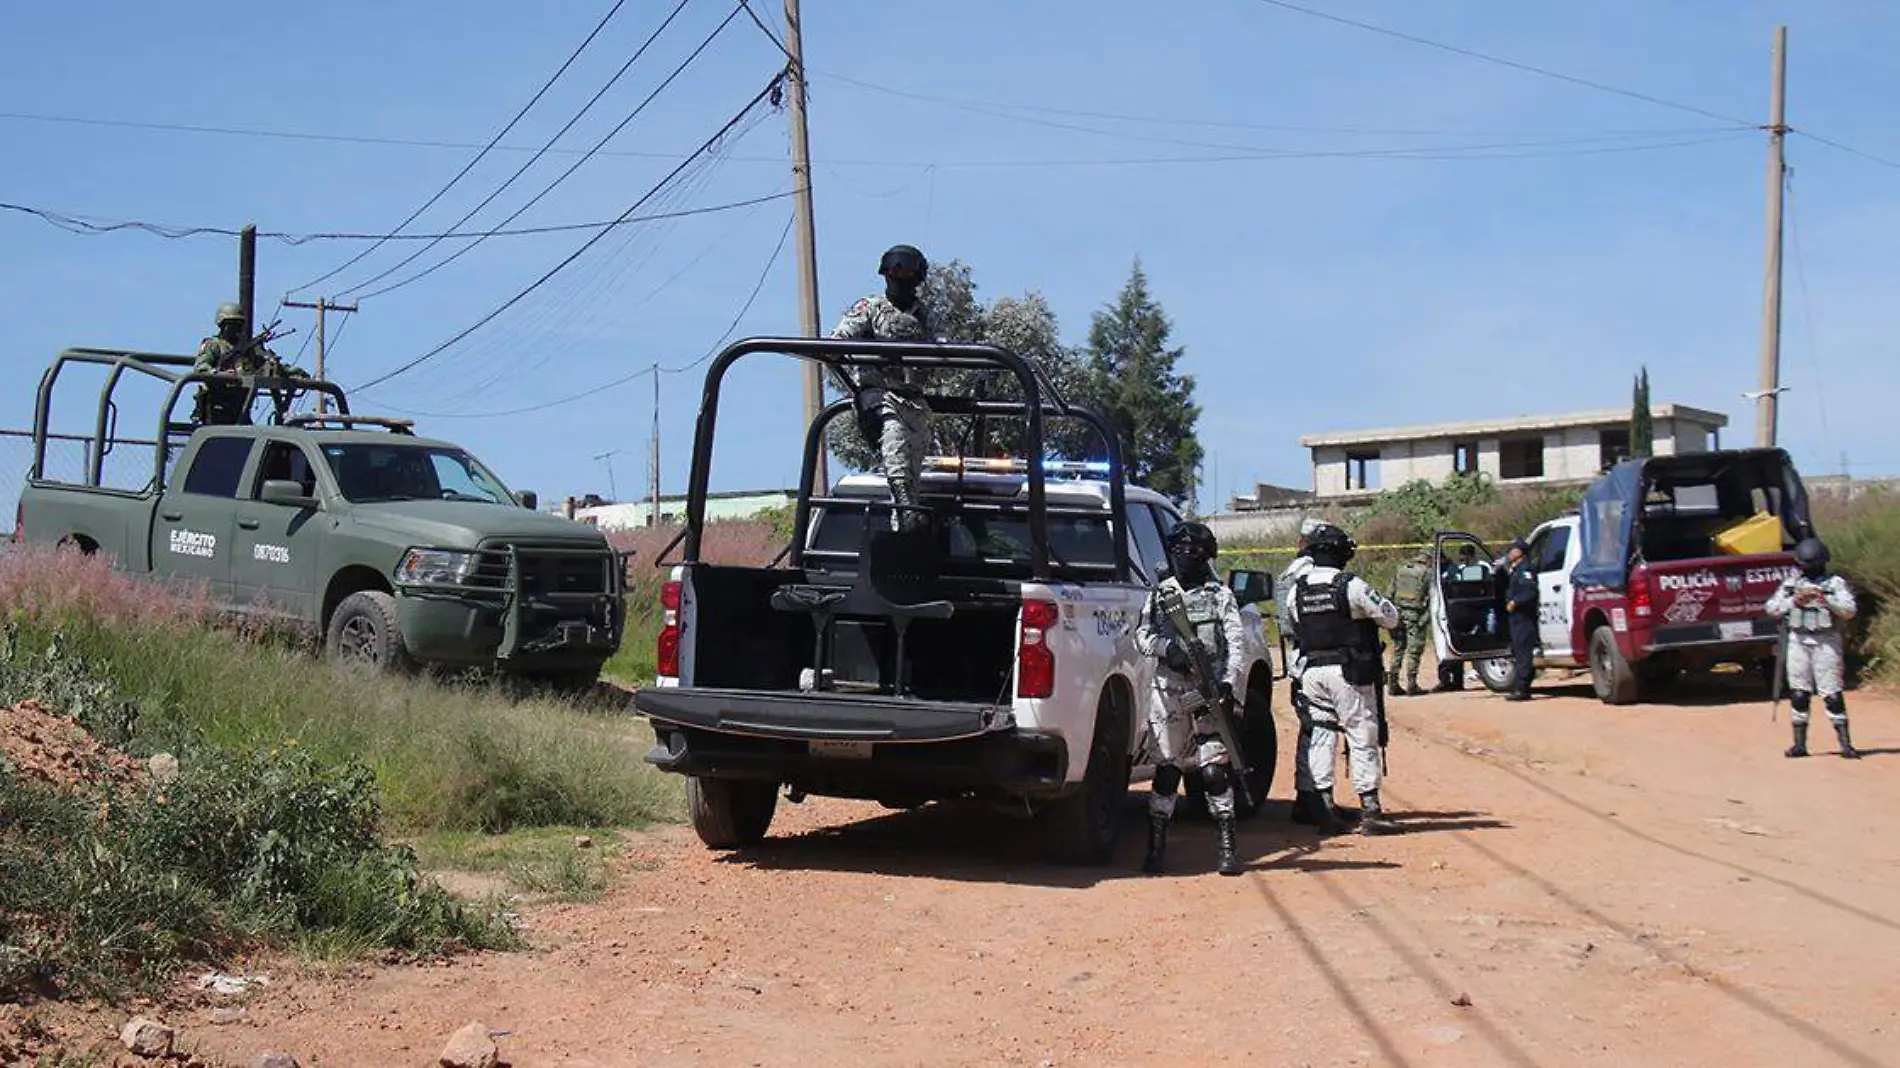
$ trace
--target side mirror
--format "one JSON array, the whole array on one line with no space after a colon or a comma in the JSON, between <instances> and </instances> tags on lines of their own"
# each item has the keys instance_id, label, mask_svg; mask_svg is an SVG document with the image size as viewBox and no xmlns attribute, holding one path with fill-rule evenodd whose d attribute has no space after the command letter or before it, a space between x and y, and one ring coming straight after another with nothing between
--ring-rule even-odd
<instances>
[{"instance_id":1,"label":"side mirror","mask_svg":"<svg viewBox=\"0 0 1900 1068\"><path fill-rule=\"evenodd\" d=\"M1240 606L1270 602L1274 599L1274 578L1270 573L1250 570L1235 570L1228 573L1228 585Z\"/></svg>"},{"instance_id":2,"label":"side mirror","mask_svg":"<svg viewBox=\"0 0 1900 1068\"><path fill-rule=\"evenodd\" d=\"M306 495L301 484L293 480L285 480L271 479L264 482L261 492L261 499L268 503L303 509L312 509L318 506L317 500L312 496Z\"/></svg>"},{"instance_id":3,"label":"side mirror","mask_svg":"<svg viewBox=\"0 0 1900 1068\"><path fill-rule=\"evenodd\" d=\"M533 490L520 490L515 493L515 499L521 507L530 510L538 510L538 496Z\"/></svg>"}]
</instances>

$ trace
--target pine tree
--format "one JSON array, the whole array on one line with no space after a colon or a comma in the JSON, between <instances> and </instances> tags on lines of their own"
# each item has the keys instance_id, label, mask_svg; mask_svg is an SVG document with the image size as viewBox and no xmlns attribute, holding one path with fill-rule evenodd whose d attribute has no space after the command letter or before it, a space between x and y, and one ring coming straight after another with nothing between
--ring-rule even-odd
<instances>
[{"instance_id":1,"label":"pine tree","mask_svg":"<svg viewBox=\"0 0 1900 1068\"><path fill-rule=\"evenodd\" d=\"M1172 328L1162 307L1153 299L1139 258L1116 301L1093 315L1088 345L1091 400L1102 408L1120 435L1128 479L1181 501L1191 498L1203 452L1195 431L1200 410L1193 400L1194 378L1176 372L1184 348L1167 346Z\"/></svg>"},{"instance_id":2,"label":"pine tree","mask_svg":"<svg viewBox=\"0 0 1900 1068\"><path fill-rule=\"evenodd\" d=\"M1635 381L1629 433L1630 443L1630 457L1635 458L1645 458L1653 455L1654 439L1653 417L1650 398L1650 386L1645 366Z\"/></svg>"}]
</instances>

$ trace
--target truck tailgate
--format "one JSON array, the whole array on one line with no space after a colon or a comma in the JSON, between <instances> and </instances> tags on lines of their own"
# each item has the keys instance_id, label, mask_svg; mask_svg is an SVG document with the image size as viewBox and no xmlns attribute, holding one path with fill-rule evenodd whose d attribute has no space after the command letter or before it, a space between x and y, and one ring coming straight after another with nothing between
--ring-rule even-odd
<instances>
[{"instance_id":1,"label":"truck tailgate","mask_svg":"<svg viewBox=\"0 0 1900 1068\"><path fill-rule=\"evenodd\" d=\"M1651 648L1768 640L1777 634L1776 624L1765 614L1765 604L1784 578L1795 570L1790 553L1719 557L1652 563L1645 568L1652 609Z\"/></svg>"},{"instance_id":2,"label":"truck tailgate","mask_svg":"<svg viewBox=\"0 0 1900 1068\"><path fill-rule=\"evenodd\" d=\"M708 688L651 688L637 691L633 704L651 720L714 731L774 739L885 742L933 742L972 738L1015 725L1009 706L925 701L880 695L764 691Z\"/></svg>"}]
</instances>

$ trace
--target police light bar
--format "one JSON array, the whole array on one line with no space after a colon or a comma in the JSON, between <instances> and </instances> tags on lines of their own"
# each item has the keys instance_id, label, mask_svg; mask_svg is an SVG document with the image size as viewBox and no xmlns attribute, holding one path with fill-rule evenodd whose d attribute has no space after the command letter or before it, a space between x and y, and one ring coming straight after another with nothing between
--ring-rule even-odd
<instances>
[{"instance_id":1,"label":"police light bar","mask_svg":"<svg viewBox=\"0 0 1900 1068\"><path fill-rule=\"evenodd\" d=\"M973 473L1022 474L1028 472L1028 461L1022 458L933 456L925 458L924 465L927 470ZM1046 474L1072 477L1107 476L1111 466L1105 461L1043 460L1040 467Z\"/></svg>"}]
</instances>

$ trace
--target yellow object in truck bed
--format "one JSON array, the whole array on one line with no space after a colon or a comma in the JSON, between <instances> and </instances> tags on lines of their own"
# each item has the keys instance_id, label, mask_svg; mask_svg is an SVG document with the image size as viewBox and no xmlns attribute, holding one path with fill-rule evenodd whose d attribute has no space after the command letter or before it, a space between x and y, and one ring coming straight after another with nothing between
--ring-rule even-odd
<instances>
[{"instance_id":1,"label":"yellow object in truck bed","mask_svg":"<svg viewBox=\"0 0 1900 1068\"><path fill-rule=\"evenodd\" d=\"M1724 554L1748 555L1774 553L1782 550L1782 526L1778 517L1764 512L1732 524L1717 533L1713 539L1716 550Z\"/></svg>"}]
</instances>

